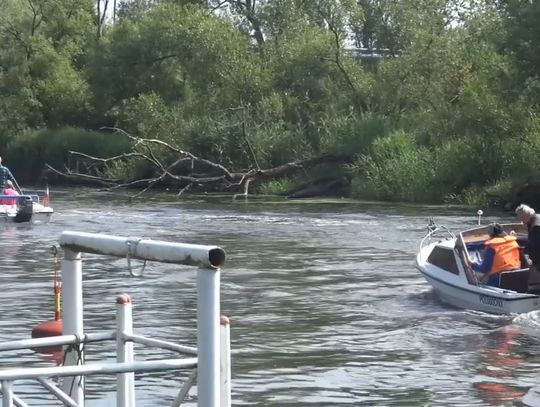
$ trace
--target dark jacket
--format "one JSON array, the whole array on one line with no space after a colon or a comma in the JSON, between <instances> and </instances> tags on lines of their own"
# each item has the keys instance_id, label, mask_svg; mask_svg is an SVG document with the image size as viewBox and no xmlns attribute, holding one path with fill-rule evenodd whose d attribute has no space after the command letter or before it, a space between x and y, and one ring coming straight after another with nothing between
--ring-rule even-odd
<instances>
[{"instance_id":1,"label":"dark jacket","mask_svg":"<svg viewBox=\"0 0 540 407\"><path fill-rule=\"evenodd\" d=\"M529 220L527 224L528 234L527 251L530 258L534 266L540 266L540 215L536 214Z\"/></svg>"},{"instance_id":2,"label":"dark jacket","mask_svg":"<svg viewBox=\"0 0 540 407\"><path fill-rule=\"evenodd\" d=\"M12 182L15 182L15 178L7 167L3 166L0 163L0 188L2 191L5 187L7 179L14 181Z\"/></svg>"}]
</instances>

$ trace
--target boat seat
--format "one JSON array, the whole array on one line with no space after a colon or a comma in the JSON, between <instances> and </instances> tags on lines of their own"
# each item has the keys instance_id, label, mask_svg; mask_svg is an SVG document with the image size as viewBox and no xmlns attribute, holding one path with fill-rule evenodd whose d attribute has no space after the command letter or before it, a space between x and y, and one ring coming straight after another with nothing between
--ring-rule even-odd
<instances>
[{"instance_id":1,"label":"boat seat","mask_svg":"<svg viewBox=\"0 0 540 407\"><path fill-rule=\"evenodd\" d=\"M528 287L528 280L529 270L530 269L526 268L514 270L501 272L499 275L499 287L505 289L512 290L521 293L527 293Z\"/></svg>"},{"instance_id":2,"label":"boat seat","mask_svg":"<svg viewBox=\"0 0 540 407\"><path fill-rule=\"evenodd\" d=\"M480 241L475 241L467 242L466 245L468 251L481 251L485 249L485 240L478 240Z\"/></svg>"}]
</instances>

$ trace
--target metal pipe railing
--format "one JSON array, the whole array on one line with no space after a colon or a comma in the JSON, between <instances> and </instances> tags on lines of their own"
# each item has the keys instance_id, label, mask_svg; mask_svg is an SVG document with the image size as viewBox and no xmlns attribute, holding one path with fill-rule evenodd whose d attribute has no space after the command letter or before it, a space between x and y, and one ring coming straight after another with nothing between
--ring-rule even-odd
<instances>
[{"instance_id":1,"label":"metal pipe railing","mask_svg":"<svg viewBox=\"0 0 540 407\"><path fill-rule=\"evenodd\" d=\"M210 407L215 407L219 406L220 379L220 334L219 330L220 310L220 294L219 290L220 278L220 274L219 269L213 270L198 269L197 274L197 342L198 356L199 360L197 377L198 397L199 406Z\"/></svg>"},{"instance_id":2,"label":"metal pipe railing","mask_svg":"<svg viewBox=\"0 0 540 407\"><path fill-rule=\"evenodd\" d=\"M230 336L230 320L225 316L221 316L220 321L221 338L220 361L221 380L220 387L220 406L231 406L232 402L231 397L231 359Z\"/></svg>"},{"instance_id":3,"label":"metal pipe railing","mask_svg":"<svg viewBox=\"0 0 540 407\"><path fill-rule=\"evenodd\" d=\"M130 335L124 333L124 340L142 344L149 346L153 346L168 350L190 355L198 355L197 348L173 343L166 341L155 339L149 338L144 336L132 334Z\"/></svg>"},{"instance_id":4,"label":"metal pipe railing","mask_svg":"<svg viewBox=\"0 0 540 407\"><path fill-rule=\"evenodd\" d=\"M130 297L126 294L118 295L116 300L117 308L116 318L117 324L117 336L116 340L117 352L117 363L132 363L134 360L133 342L125 342L124 336L133 334L132 302ZM135 407L135 396L134 373L132 372L118 374L117 379L117 407Z\"/></svg>"},{"instance_id":5,"label":"metal pipe railing","mask_svg":"<svg viewBox=\"0 0 540 407\"><path fill-rule=\"evenodd\" d=\"M64 249L64 257L61 262L61 276L63 296L62 298L64 315L63 316L63 334L74 335L81 337L84 333L83 306L82 261L81 252ZM66 393L79 405L84 406L84 376L66 378L63 383L62 390ZM71 347L65 352L64 359L64 365L68 366L77 365L82 365L84 358L84 349L82 344L77 344Z\"/></svg>"},{"instance_id":6,"label":"metal pipe railing","mask_svg":"<svg viewBox=\"0 0 540 407\"><path fill-rule=\"evenodd\" d=\"M432 224L428 225L428 231L426 235L422 239L420 243L420 251L425 245L430 243L432 238L438 233L440 232L444 232L448 238L456 238L456 236L451 230L444 226L437 226L433 224L431 225Z\"/></svg>"},{"instance_id":7,"label":"metal pipe railing","mask_svg":"<svg viewBox=\"0 0 540 407\"><path fill-rule=\"evenodd\" d=\"M108 332L104 332L83 334L82 336L74 335L65 335L49 337L26 339L4 342L0 343L0 351L5 351L27 349L31 349L43 347L50 347L83 343L88 343L97 342L114 339L116 336L116 331L112 331Z\"/></svg>"},{"instance_id":8,"label":"metal pipe railing","mask_svg":"<svg viewBox=\"0 0 540 407\"><path fill-rule=\"evenodd\" d=\"M186 358L182 359L166 359L154 361L144 361L125 363L99 363L70 366L40 367L30 368L20 368L0 370L0 382L6 381L10 382L23 379L29 379L57 377L63 377L104 374L113 374L133 372L151 372L163 370L173 370L187 368L191 368L197 366L197 358Z\"/></svg>"},{"instance_id":9,"label":"metal pipe railing","mask_svg":"<svg viewBox=\"0 0 540 407\"><path fill-rule=\"evenodd\" d=\"M167 370L185 368L196 368L174 402L187 391L197 376L198 406L203 407L227 407L231 406L230 391L230 338L228 320L220 326L220 267L225 259L225 252L217 247L163 242L140 239L136 240L99 234L63 232L59 241L65 252L61 267L62 277L64 318L63 323L63 336L0 343L0 350L9 350L50 346L70 345L64 355L64 366L0 370L4 407L15 405L21 402L13 392L12 382L21 379L36 379L65 404L80 407L84 407L84 376L98 374L118 374L117 405L124 407L135 407L134 372ZM81 252L123 256L140 259L199 266L197 274L197 348L175 344L134 334L133 330L131 298L124 294L117 297L117 331L84 335ZM84 364L84 343L117 338L117 363ZM134 362L133 346L134 342L198 356L195 358L172 359ZM61 390L45 378L51 377L66 377Z\"/></svg>"},{"instance_id":10,"label":"metal pipe railing","mask_svg":"<svg viewBox=\"0 0 540 407\"><path fill-rule=\"evenodd\" d=\"M78 407L78 404L52 382L48 379L42 378L37 378L38 382L46 389L52 394L58 398L62 403L63 401L64 406L73 407Z\"/></svg>"},{"instance_id":11,"label":"metal pipe railing","mask_svg":"<svg viewBox=\"0 0 540 407\"><path fill-rule=\"evenodd\" d=\"M14 406L19 407L28 407L28 405L21 400L17 395L12 392L11 387L11 383L9 381L7 385L11 388L4 392L4 387L3 387L1 382L0 384L0 392L2 392L2 407L10 407L14 405ZM6 394L7 391L7 396Z\"/></svg>"},{"instance_id":12,"label":"metal pipe railing","mask_svg":"<svg viewBox=\"0 0 540 407\"><path fill-rule=\"evenodd\" d=\"M124 257L128 256L135 259L155 261L208 268L219 268L225 261L225 253L220 247L201 245L158 241L147 239L138 239L90 233L65 231L61 234L60 243L63 248L78 252L92 253Z\"/></svg>"}]
</instances>

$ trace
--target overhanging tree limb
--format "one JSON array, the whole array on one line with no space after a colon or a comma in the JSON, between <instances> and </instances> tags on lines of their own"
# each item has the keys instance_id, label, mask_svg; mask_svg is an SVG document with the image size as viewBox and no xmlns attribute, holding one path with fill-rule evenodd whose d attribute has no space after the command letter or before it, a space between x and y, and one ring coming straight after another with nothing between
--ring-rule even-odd
<instances>
[{"instance_id":1,"label":"overhanging tree limb","mask_svg":"<svg viewBox=\"0 0 540 407\"><path fill-rule=\"evenodd\" d=\"M84 159L85 172L75 171L67 168L63 171L58 170L49 165L46 166L55 174L72 179L77 179L102 185L108 189L129 188L143 188L140 192L136 193L133 197L139 196L155 186L161 184L179 188L179 196L186 190L196 186L204 190L217 189L234 192L241 191L244 196L248 195L250 186L273 179L292 175L301 170L325 164L341 165L353 163L356 156L344 154L339 155L331 154L325 154L310 158L291 162L265 169L255 168L239 171L232 171L220 164L197 156L190 152L181 149L159 139L135 137L120 129L114 129L117 133L131 139L133 151L107 158L94 157L81 152L71 151L71 155ZM131 180L109 175L114 173L115 166L132 162L134 160L143 160L148 163L155 176ZM163 163L156 151L164 148L176 155L172 162ZM188 164L196 163L198 168Z\"/></svg>"}]
</instances>

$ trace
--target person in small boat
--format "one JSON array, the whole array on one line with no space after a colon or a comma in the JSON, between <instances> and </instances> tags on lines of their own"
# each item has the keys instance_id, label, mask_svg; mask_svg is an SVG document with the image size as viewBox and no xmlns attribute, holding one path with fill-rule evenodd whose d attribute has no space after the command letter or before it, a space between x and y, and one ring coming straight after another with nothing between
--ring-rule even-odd
<instances>
[{"instance_id":1,"label":"person in small boat","mask_svg":"<svg viewBox=\"0 0 540 407\"><path fill-rule=\"evenodd\" d=\"M19 194L14 188L14 186L11 180L7 180L6 182L6 186L2 192L3 195L9 195L18 196ZM17 199L4 198L0 200L0 204L9 205L13 205L17 203Z\"/></svg>"},{"instance_id":2,"label":"person in small boat","mask_svg":"<svg viewBox=\"0 0 540 407\"><path fill-rule=\"evenodd\" d=\"M2 158L0 155L0 190L3 190L6 186L7 181L10 180L15 183L16 183L16 181L10 170L6 167L2 165Z\"/></svg>"},{"instance_id":3,"label":"person in small boat","mask_svg":"<svg viewBox=\"0 0 540 407\"><path fill-rule=\"evenodd\" d=\"M474 271L484 274L480 277L480 281L492 286L499 286L499 273L510 270L518 269L521 267L520 248L516 236L512 236L505 233L500 224L494 224L490 239L484 242L485 253L482 262L472 262L471 267Z\"/></svg>"},{"instance_id":4,"label":"person in small boat","mask_svg":"<svg viewBox=\"0 0 540 407\"><path fill-rule=\"evenodd\" d=\"M529 270L528 285L528 293L540 294L540 215L536 214L535 210L527 205L522 204L517 207L515 211L517 219L526 225L528 233L526 247L526 251L532 263Z\"/></svg>"}]
</instances>

